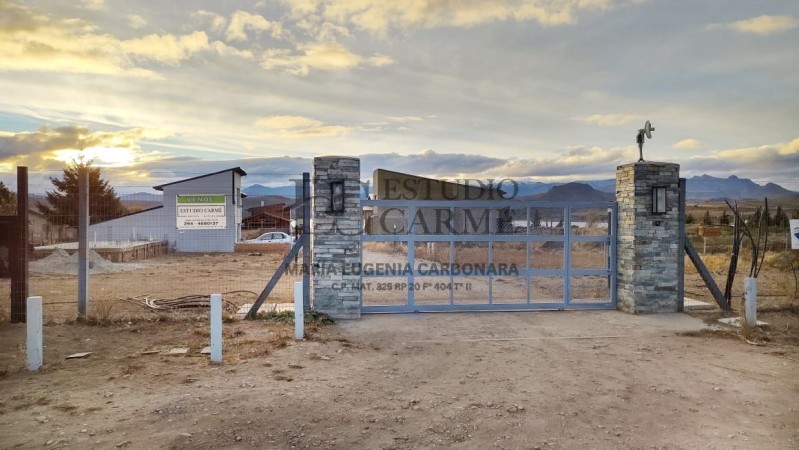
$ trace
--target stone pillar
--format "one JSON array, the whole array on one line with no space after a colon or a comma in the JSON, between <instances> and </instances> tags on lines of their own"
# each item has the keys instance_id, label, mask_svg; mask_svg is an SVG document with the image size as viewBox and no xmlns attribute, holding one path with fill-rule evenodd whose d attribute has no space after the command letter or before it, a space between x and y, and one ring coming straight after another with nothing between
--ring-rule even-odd
<instances>
[{"instance_id":1,"label":"stone pillar","mask_svg":"<svg viewBox=\"0 0 799 450\"><path fill-rule=\"evenodd\" d=\"M683 251L679 246L679 164L655 162L638 162L617 167L616 178L616 198L618 205L617 248L617 305L619 309L632 313L656 313L677 312L679 307L678 290L678 254ZM657 186L666 187L666 212L662 214L653 214L653 189Z\"/></svg>"},{"instance_id":2,"label":"stone pillar","mask_svg":"<svg viewBox=\"0 0 799 450\"><path fill-rule=\"evenodd\" d=\"M360 275L361 259L360 235L362 228L362 210L360 200L360 160L356 158L332 156L314 158L312 206L313 308L327 314L336 319L360 319L361 305ZM344 181L344 212L333 212L331 206L331 182Z\"/></svg>"}]
</instances>

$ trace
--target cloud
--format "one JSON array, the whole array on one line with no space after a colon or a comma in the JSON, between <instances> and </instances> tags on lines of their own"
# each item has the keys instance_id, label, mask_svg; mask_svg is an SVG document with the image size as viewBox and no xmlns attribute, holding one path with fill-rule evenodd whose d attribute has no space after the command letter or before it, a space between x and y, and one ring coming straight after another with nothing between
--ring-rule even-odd
<instances>
[{"instance_id":1,"label":"cloud","mask_svg":"<svg viewBox=\"0 0 799 450\"><path fill-rule=\"evenodd\" d=\"M607 10L620 5L640 3L647 0L461 0L456 2L449 0L397 0L393 1L375 0L282 0L289 9L289 17L296 21L296 25L321 41L350 35L349 28L356 28L386 37L390 31L423 28L429 29L447 27L468 28L498 22L534 22L546 27L575 24L581 12Z\"/></svg>"},{"instance_id":2,"label":"cloud","mask_svg":"<svg viewBox=\"0 0 799 450\"><path fill-rule=\"evenodd\" d=\"M310 172L313 163L312 158L285 156L273 156L275 157L220 160L212 161L194 157L172 157L149 161L135 166L137 179L124 182L140 185L146 183L153 186L235 167L242 167L248 174L243 183L245 186L258 183L266 185L290 185L294 179L301 179L302 172Z\"/></svg>"},{"instance_id":3,"label":"cloud","mask_svg":"<svg viewBox=\"0 0 799 450\"><path fill-rule=\"evenodd\" d=\"M688 138L680 141L673 144L673 148L680 149L697 149L702 148L707 145L701 141L697 139L692 138Z\"/></svg>"},{"instance_id":4,"label":"cloud","mask_svg":"<svg viewBox=\"0 0 799 450\"><path fill-rule=\"evenodd\" d=\"M106 9L105 0L84 0L80 3L82 3L83 7L90 10L99 11Z\"/></svg>"},{"instance_id":5,"label":"cloud","mask_svg":"<svg viewBox=\"0 0 799 450\"><path fill-rule=\"evenodd\" d=\"M144 59L148 59L168 64L175 65L196 53L210 48L208 37L205 32L200 31L196 31L187 35L177 36L170 34L161 35L153 34L136 39L127 40L120 43L120 47L123 52L130 55Z\"/></svg>"},{"instance_id":6,"label":"cloud","mask_svg":"<svg viewBox=\"0 0 799 450\"><path fill-rule=\"evenodd\" d=\"M246 32L249 30L259 34L264 31L272 30L272 36L276 38L281 36L282 30L281 24L277 22L271 22L262 16L255 14L251 14L245 11L237 10L231 16L229 24L226 33L226 39L228 42L235 41L246 41L248 37Z\"/></svg>"},{"instance_id":7,"label":"cloud","mask_svg":"<svg viewBox=\"0 0 799 450\"><path fill-rule=\"evenodd\" d=\"M551 157L527 159L511 159L497 171L509 177L524 178L532 177L555 178L593 176L613 176L616 166L625 163L634 161L637 156L637 147L633 146L618 147L607 149L598 146L590 147L580 147L565 148Z\"/></svg>"},{"instance_id":8,"label":"cloud","mask_svg":"<svg viewBox=\"0 0 799 450\"><path fill-rule=\"evenodd\" d=\"M641 116L634 114L628 114L614 113L612 114L594 114L578 119L584 122L600 126L617 126L626 124L632 122Z\"/></svg>"},{"instance_id":9,"label":"cloud","mask_svg":"<svg viewBox=\"0 0 799 450\"><path fill-rule=\"evenodd\" d=\"M212 47L205 32L197 31L185 35L163 34L152 34L139 38L121 40L108 33L99 33L96 26L80 19L69 18L54 20L39 10L3 0L0 4L0 20L14 24L9 27L0 27L0 71L29 71L83 73L136 76L160 78L151 68L138 67L137 61L153 61L175 66L199 52L209 51ZM141 24L144 19L136 16L131 26Z\"/></svg>"},{"instance_id":10,"label":"cloud","mask_svg":"<svg viewBox=\"0 0 799 450\"><path fill-rule=\"evenodd\" d=\"M147 25L147 21L141 16L134 14L130 14L132 15L128 15L128 25L133 29L138 29L142 28Z\"/></svg>"},{"instance_id":11,"label":"cloud","mask_svg":"<svg viewBox=\"0 0 799 450\"><path fill-rule=\"evenodd\" d=\"M718 28L729 29L739 33L754 34L766 36L787 31L799 27L799 21L794 17L786 15L762 15L753 18L722 24L713 24L707 27L711 29Z\"/></svg>"},{"instance_id":12,"label":"cloud","mask_svg":"<svg viewBox=\"0 0 799 450\"><path fill-rule=\"evenodd\" d=\"M460 2L457 6L445 1L411 0L386 1L378 0L344 0L324 3L323 14L326 18L342 23L351 23L362 29L382 34L391 29L404 29L412 27L430 28L441 27L469 27L492 22L511 20L521 22L534 21L544 25L559 25L575 23L574 9L596 9L596 2L567 2L548 0L516 1L486 0L469 0Z\"/></svg>"},{"instance_id":13,"label":"cloud","mask_svg":"<svg viewBox=\"0 0 799 450\"><path fill-rule=\"evenodd\" d=\"M259 134L260 137L296 138L307 137L333 137L348 133L352 129L349 127L334 125L328 125L321 121L300 116L270 116L258 118L254 124L257 127L270 129L270 132Z\"/></svg>"},{"instance_id":14,"label":"cloud","mask_svg":"<svg viewBox=\"0 0 799 450\"><path fill-rule=\"evenodd\" d=\"M382 168L416 175L453 178L466 174L479 174L500 167L505 163L504 159L485 156L460 153L439 153L429 149L418 153L407 155L403 155L395 153L377 154L366 154L359 156L362 160L362 178L370 178L373 171L378 168Z\"/></svg>"},{"instance_id":15,"label":"cloud","mask_svg":"<svg viewBox=\"0 0 799 450\"><path fill-rule=\"evenodd\" d=\"M457 178L498 179L553 181L561 180L572 181L587 178L613 178L617 165L634 161L637 156L637 147L628 146L609 149L598 147L576 147L565 149L548 158L509 158L459 153L443 153L427 150L415 154L405 155L395 153L379 154L362 154L362 178L370 178L374 169L381 168L428 177L453 179Z\"/></svg>"},{"instance_id":16,"label":"cloud","mask_svg":"<svg viewBox=\"0 0 799 450\"><path fill-rule=\"evenodd\" d=\"M54 165L63 165L63 162L84 156L88 159L94 159L98 165L132 164L153 157L157 152L142 152L140 144L143 139L159 139L165 137L164 133L153 130L149 131L139 128L114 131L90 131L87 127L78 125L56 127L43 126L34 132L0 132L0 163L11 160L33 166L32 169L53 166L49 162L59 161Z\"/></svg>"},{"instance_id":17,"label":"cloud","mask_svg":"<svg viewBox=\"0 0 799 450\"><path fill-rule=\"evenodd\" d=\"M255 121L255 126L273 129L290 129L316 127L323 125L323 122L317 120L299 116L269 116L260 118Z\"/></svg>"},{"instance_id":18,"label":"cloud","mask_svg":"<svg viewBox=\"0 0 799 450\"><path fill-rule=\"evenodd\" d=\"M192 16L210 22L211 30L219 34L223 33L227 27L227 20L225 17L215 13L204 10L199 10L192 14Z\"/></svg>"},{"instance_id":19,"label":"cloud","mask_svg":"<svg viewBox=\"0 0 799 450\"><path fill-rule=\"evenodd\" d=\"M799 137L788 142L757 146L716 150L707 155L700 155L688 159L682 166L687 171L693 174L730 175L734 174L747 177L774 180L783 179L796 180L796 169L799 165Z\"/></svg>"},{"instance_id":20,"label":"cloud","mask_svg":"<svg viewBox=\"0 0 799 450\"><path fill-rule=\"evenodd\" d=\"M386 118L393 122L405 123L406 122L415 122L424 121L424 118L417 116L389 116Z\"/></svg>"},{"instance_id":21,"label":"cloud","mask_svg":"<svg viewBox=\"0 0 799 450\"><path fill-rule=\"evenodd\" d=\"M284 49L269 49L262 55L261 67L268 70L281 70L294 75L307 76L311 70L330 71L341 71L353 69L360 66L370 66L379 67L393 64L393 59L385 55L375 54L370 57L364 57L351 52L342 44L335 42L320 42L298 45L296 50Z\"/></svg>"}]
</instances>

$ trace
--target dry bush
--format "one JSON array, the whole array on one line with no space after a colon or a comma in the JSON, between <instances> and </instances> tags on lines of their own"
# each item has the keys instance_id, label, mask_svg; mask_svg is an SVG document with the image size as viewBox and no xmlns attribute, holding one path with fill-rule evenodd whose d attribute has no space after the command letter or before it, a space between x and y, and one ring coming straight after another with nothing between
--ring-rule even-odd
<instances>
[{"instance_id":1,"label":"dry bush","mask_svg":"<svg viewBox=\"0 0 799 450\"><path fill-rule=\"evenodd\" d=\"M799 251L791 250L774 253L767 253L764 262L764 267L771 268L781 271L786 271L791 272L793 267L799 267Z\"/></svg>"},{"instance_id":2,"label":"dry bush","mask_svg":"<svg viewBox=\"0 0 799 450\"><path fill-rule=\"evenodd\" d=\"M416 257L422 259L439 263L449 263L450 249L449 243L445 242L439 243L431 242L421 245L417 244L415 251Z\"/></svg>"},{"instance_id":3,"label":"dry bush","mask_svg":"<svg viewBox=\"0 0 799 450\"><path fill-rule=\"evenodd\" d=\"M792 303L798 299L799 299L799 279L797 279L797 273L788 272L783 276L778 277L775 281L776 286L779 292L786 298L788 302Z\"/></svg>"},{"instance_id":4,"label":"dry bush","mask_svg":"<svg viewBox=\"0 0 799 450\"><path fill-rule=\"evenodd\" d=\"M90 301L89 308L89 313L86 322L87 324L103 326L111 325L114 323L115 309L115 301L110 299L98 300Z\"/></svg>"},{"instance_id":5,"label":"dry bush","mask_svg":"<svg viewBox=\"0 0 799 450\"><path fill-rule=\"evenodd\" d=\"M731 258L729 254L712 254L703 256L702 259L705 263L708 269L716 273L726 273L729 269L730 258ZM745 260L739 259L738 268L748 267L748 265L741 264L747 262Z\"/></svg>"},{"instance_id":6,"label":"dry bush","mask_svg":"<svg viewBox=\"0 0 799 450\"><path fill-rule=\"evenodd\" d=\"M0 323L4 323L9 321L10 319L10 307L9 302L5 301L0 301Z\"/></svg>"},{"instance_id":7,"label":"dry bush","mask_svg":"<svg viewBox=\"0 0 799 450\"><path fill-rule=\"evenodd\" d=\"M365 242L363 245L363 249L364 251L385 253L403 255L407 255L406 247L403 243L385 242Z\"/></svg>"}]
</instances>

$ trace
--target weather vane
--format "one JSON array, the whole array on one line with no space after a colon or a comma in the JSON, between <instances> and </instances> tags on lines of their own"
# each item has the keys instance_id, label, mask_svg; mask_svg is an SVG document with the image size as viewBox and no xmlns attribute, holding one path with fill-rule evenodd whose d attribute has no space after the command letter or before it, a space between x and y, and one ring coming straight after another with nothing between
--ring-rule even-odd
<instances>
[{"instance_id":1,"label":"weather vane","mask_svg":"<svg viewBox=\"0 0 799 450\"><path fill-rule=\"evenodd\" d=\"M651 139L651 132L656 130L651 125L650 121L647 120L645 124L643 129L638 129L637 139L637 143L639 147L639 158L638 162L644 162L642 151L643 146L644 142L644 137Z\"/></svg>"}]
</instances>

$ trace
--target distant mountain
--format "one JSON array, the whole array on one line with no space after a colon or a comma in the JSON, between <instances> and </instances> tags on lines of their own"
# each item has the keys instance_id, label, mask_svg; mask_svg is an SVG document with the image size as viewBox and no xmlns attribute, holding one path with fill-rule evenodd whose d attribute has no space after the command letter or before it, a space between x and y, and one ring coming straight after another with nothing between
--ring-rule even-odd
<instances>
[{"instance_id":1,"label":"distant mountain","mask_svg":"<svg viewBox=\"0 0 799 450\"><path fill-rule=\"evenodd\" d=\"M615 196L615 179L608 179L604 180L600 180L582 181L591 186L595 189L603 192L614 193Z\"/></svg>"},{"instance_id":2,"label":"distant mountain","mask_svg":"<svg viewBox=\"0 0 799 450\"><path fill-rule=\"evenodd\" d=\"M145 210L158 206L161 206L163 203L161 194L157 194L142 192L120 195L120 200L123 205L129 212L133 212Z\"/></svg>"},{"instance_id":3,"label":"distant mountain","mask_svg":"<svg viewBox=\"0 0 799 450\"><path fill-rule=\"evenodd\" d=\"M799 197L799 193L788 190L774 183L760 185L749 179L732 176L725 178L718 178L707 175L702 175L686 179L688 199L715 199L726 198L733 199L792 198ZM602 201L607 200L607 195L597 195L596 192L603 194L609 194L611 198L615 195L615 179L581 181L570 183L518 182L515 199L545 199L537 196L544 194L557 196L556 200L566 201L566 197L574 196L575 201L585 200L592 201L596 199ZM295 197L295 186L291 185L272 187L255 184L242 189L250 197L275 196L291 199ZM568 187L563 190L556 190L551 194L553 188L566 186L574 184L591 187L591 191L585 190L582 194L578 194L583 187ZM502 187L508 195L512 194L514 189L512 184L505 182ZM590 197L580 197L583 193ZM365 198L363 191L361 196Z\"/></svg>"},{"instance_id":4,"label":"distant mountain","mask_svg":"<svg viewBox=\"0 0 799 450\"><path fill-rule=\"evenodd\" d=\"M799 197L799 193L788 190L774 183L768 183L764 185L760 185L747 178L740 178L734 175L727 178L718 178L707 175L701 175L686 179L686 187L688 198L695 199L713 199L728 198L732 199L793 198Z\"/></svg>"},{"instance_id":5,"label":"distant mountain","mask_svg":"<svg viewBox=\"0 0 799 450\"><path fill-rule=\"evenodd\" d=\"M243 188L243 192L252 197L265 196L278 196L291 198L295 197L297 188L295 185L291 185L272 187L265 186L260 184L254 184L247 187Z\"/></svg>"},{"instance_id":6,"label":"distant mountain","mask_svg":"<svg viewBox=\"0 0 799 450\"><path fill-rule=\"evenodd\" d=\"M573 182L551 187L547 192L525 197L526 200L559 201L583 201L596 202L613 201L615 198L615 194L601 191L594 189L591 185L584 183Z\"/></svg>"},{"instance_id":7,"label":"distant mountain","mask_svg":"<svg viewBox=\"0 0 799 450\"><path fill-rule=\"evenodd\" d=\"M517 198L529 196L544 193L551 189L553 187L560 183L525 182L518 182L518 191L516 195ZM506 195L511 195L513 190L513 186L506 183L504 183L502 188L506 191Z\"/></svg>"},{"instance_id":8,"label":"distant mountain","mask_svg":"<svg viewBox=\"0 0 799 450\"><path fill-rule=\"evenodd\" d=\"M137 193L121 195L119 197L121 201L150 202L155 202L162 203L162 194L157 194L145 192L137 192Z\"/></svg>"}]
</instances>

